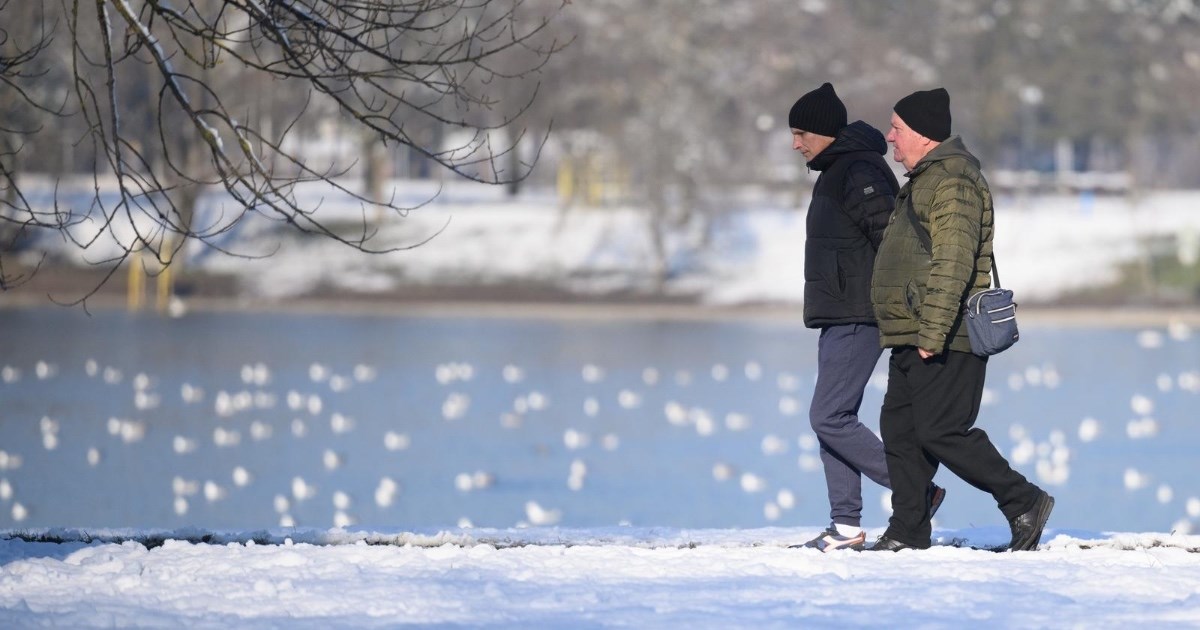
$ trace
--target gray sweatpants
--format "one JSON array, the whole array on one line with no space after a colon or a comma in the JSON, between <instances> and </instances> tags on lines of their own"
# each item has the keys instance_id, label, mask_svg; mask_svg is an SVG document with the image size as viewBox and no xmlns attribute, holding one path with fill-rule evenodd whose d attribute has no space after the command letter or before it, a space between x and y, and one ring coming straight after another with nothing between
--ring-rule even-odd
<instances>
[{"instance_id":1,"label":"gray sweatpants","mask_svg":"<svg viewBox=\"0 0 1200 630\"><path fill-rule=\"evenodd\" d=\"M818 375L810 409L810 423L820 443L820 456L824 466L833 523L857 526L861 524L862 499L861 478L863 474L884 488L891 488L883 445L880 439L859 420L858 413L866 386L882 353L878 329L875 325L849 324L825 327L821 330L818 346Z\"/></svg>"}]
</instances>

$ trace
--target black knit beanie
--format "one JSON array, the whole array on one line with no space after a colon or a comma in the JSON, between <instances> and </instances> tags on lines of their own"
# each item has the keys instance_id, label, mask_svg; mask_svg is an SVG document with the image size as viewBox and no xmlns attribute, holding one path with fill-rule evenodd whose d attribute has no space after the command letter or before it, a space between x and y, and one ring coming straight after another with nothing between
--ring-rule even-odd
<instances>
[{"instance_id":1,"label":"black knit beanie","mask_svg":"<svg viewBox=\"0 0 1200 630\"><path fill-rule=\"evenodd\" d=\"M827 82L818 88L805 94L796 101L789 112L789 127L829 137L835 137L847 124L847 110L835 92L832 85Z\"/></svg>"},{"instance_id":2,"label":"black knit beanie","mask_svg":"<svg viewBox=\"0 0 1200 630\"><path fill-rule=\"evenodd\" d=\"M895 113L913 130L925 137L938 142L946 140L951 134L951 117L948 91L939 87L932 90L915 92L899 100L894 107Z\"/></svg>"}]
</instances>

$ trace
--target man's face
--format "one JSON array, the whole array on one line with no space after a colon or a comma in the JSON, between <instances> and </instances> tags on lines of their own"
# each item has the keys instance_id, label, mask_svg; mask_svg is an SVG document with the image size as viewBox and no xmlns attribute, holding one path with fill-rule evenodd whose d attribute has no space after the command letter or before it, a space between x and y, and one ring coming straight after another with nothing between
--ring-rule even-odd
<instances>
[{"instance_id":1,"label":"man's face","mask_svg":"<svg viewBox=\"0 0 1200 630\"><path fill-rule=\"evenodd\" d=\"M931 148L932 141L911 129L897 114L893 113L888 134L885 139L893 145L893 159L903 164L905 168L910 170L928 153Z\"/></svg>"},{"instance_id":2,"label":"man's face","mask_svg":"<svg viewBox=\"0 0 1200 630\"><path fill-rule=\"evenodd\" d=\"M791 130L793 140L792 145L793 150L800 151L804 156L806 161L810 161L816 156L833 143L835 138L793 128Z\"/></svg>"}]
</instances>

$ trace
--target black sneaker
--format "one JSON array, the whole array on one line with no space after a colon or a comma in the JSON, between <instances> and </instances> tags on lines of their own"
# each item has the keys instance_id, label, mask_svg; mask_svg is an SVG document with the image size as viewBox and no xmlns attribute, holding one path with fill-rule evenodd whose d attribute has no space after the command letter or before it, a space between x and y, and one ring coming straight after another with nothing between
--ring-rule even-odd
<instances>
[{"instance_id":1,"label":"black sneaker","mask_svg":"<svg viewBox=\"0 0 1200 630\"><path fill-rule=\"evenodd\" d=\"M840 535L834 527L830 527L815 538L802 545L795 545L788 548L813 548L825 553L845 549L856 551L864 551L865 541L865 530L861 530L857 535L850 537Z\"/></svg>"},{"instance_id":2,"label":"black sneaker","mask_svg":"<svg viewBox=\"0 0 1200 630\"><path fill-rule=\"evenodd\" d=\"M1039 496L1032 509L1010 521L1010 528L1013 534L1008 551L1036 550L1045 525L1054 506L1054 498L1044 491L1040 491Z\"/></svg>"},{"instance_id":3,"label":"black sneaker","mask_svg":"<svg viewBox=\"0 0 1200 630\"><path fill-rule=\"evenodd\" d=\"M944 488L932 483L927 487L927 507L930 520L934 517L945 497L946 491Z\"/></svg>"},{"instance_id":4,"label":"black sneaker","mask_svg":"<svg viewBox=\"0 0 1200 630\"><path fill-rule=\"evenodd\" d=\"M879 537L873 545L865 550L868 551L891 551L896 552L908 549L919 549L895 539L889 538L886 534Z\"/></svg>"}]
</instances>

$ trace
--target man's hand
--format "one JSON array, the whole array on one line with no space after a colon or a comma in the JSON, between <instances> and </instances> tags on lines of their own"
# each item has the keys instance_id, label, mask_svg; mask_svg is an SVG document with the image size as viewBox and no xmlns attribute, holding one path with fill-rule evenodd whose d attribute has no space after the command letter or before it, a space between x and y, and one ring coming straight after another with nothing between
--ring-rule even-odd
<instances>
[{"instance_id":1,"label":"man's hand","mask_svg":"<svg viewBox=\"0 0 1200 630\"><path fill-rule=\"evenodd\" d=\"M918 348L918 352L921 359L926 360L936 355L936 353L927 350L923 348Z\"/></svg>"}]
</instances>

